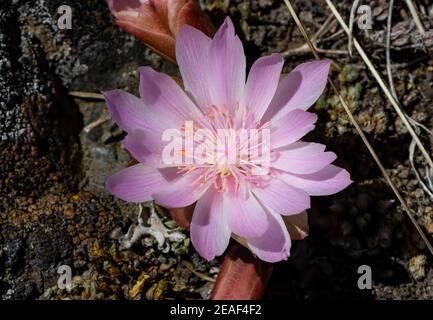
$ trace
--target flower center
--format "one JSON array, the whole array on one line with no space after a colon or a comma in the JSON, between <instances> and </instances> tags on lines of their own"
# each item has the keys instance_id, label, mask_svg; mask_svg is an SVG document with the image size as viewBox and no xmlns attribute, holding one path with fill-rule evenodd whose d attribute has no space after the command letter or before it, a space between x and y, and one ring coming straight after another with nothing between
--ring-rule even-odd
<instances>
[{"instance_id":1,"label":"flower center","mask_svg":"<svg viewBox=\"0 0 433 320\"><path fill-rule=\"evenodd\" d=\"M238 190L241 180L255 181L257 176L269 175L270 150L270 130L267 124L261 125L246 108L237 107L233 112L226 108L217 108L213 106L203 116L194 118L193 131L190 124L184 126L181 131L184 138L192 137L192 142L183 144L182 155L193 154L194 162L180 167L180 173L187 173L201 168L203 174L193 183L201 185L213 182L216 189L221 192L229 190ZM187 145L193 145L194 151L187 150ZM197 141L197 135L204 139Z\"/></svg>"}]
</instances>

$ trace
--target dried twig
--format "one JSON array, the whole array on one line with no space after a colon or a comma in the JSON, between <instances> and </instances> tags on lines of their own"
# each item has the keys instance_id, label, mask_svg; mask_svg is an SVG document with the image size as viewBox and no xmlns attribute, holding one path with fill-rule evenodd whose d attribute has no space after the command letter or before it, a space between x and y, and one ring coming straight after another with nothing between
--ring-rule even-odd
<instances>
[{"instance_id":1,"label":"dried twig","mask_svg":"<svg viewBox=\"0 0 433 320\"><path fill-rule=\"evenodd\" d=\"M317 31L311 38L311 41L314 42L327 33L336 23L332 15L329 15L325 21Z\"/></svg>"},{"instance_id":2,"label":"dried twig","mask_svg":"<svg viewBox=\"0 0 433 320\"><path fill-rule=\"evenodd\" d=\"M328 76L328 81L335 93L337 95L351 122L354 126L382 173L385 179L390 186L411 221L432 255L433 255L433 248L424 232L418 224L412 212L399 192L373 148L369 142L343 97L335 85L332 79ZM304 37L317 60L321 60L314 46L311 42L302 24L292 6L290 0L284 0L285 3L289 11ZM341 19L341 16L335 14L336 10L330 1L331 0L326 0L327 4L331 7L334 14L335 15ZM360 47L355 38L354 41L355 47ZM349 30L345 24L344 24L343 28Z\"/></svg>"},{"instance_id":3,"label":"dried twig","mask_svg":"<svg viewBox=\"0 0 433 320\"><path fill-rule=\"evenodd\" d=\"M91 99L104 100L104 98L102 94L92 92L76 91L70 91L68 94L71 96L84 99Z\"/></svg>"},{"instance_id":4,"label":"dried twig","mask_svg":"<svg viewBox=\"0 0 433 320\"><path fill-rule=\"evenodd\" d=\"M345 32L341 29L327 37L320 39L317 40L318 43L323 42L329 41L339 36Z\"/></svg>"},{"instance_id":5,"label":"dried twig","mask_svg":"<svg viewBox=\"0 0 433 320\"><path fill-rule=\"evenodd\" d=\"M83 130L85 133L89 133L90 131L103 124L109 121L112 118L108 115L105 115L92 122L86 126L85 126Z\"/></svg>"},{"instance_id":6,"label":"dried twig","mask_svg":"<svg viewBox=\"0 0 433 320\"><path fill-rule=\"evenodd\" d=\"M193 264L190 262L186 260L182 259L182 264L190 271L195 275L206 281L213 282L213 284L216 280L215 279L195 270Z\"/></svg>"}]
</instances>

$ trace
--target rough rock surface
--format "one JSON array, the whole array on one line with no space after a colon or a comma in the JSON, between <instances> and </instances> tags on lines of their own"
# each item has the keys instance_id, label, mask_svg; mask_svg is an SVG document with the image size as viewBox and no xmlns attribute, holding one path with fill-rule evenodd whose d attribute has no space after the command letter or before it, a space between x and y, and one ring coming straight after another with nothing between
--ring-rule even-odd
<instances>
[{"instance_id":1,"label":"rough rock surface","mask_svg":"<svg viewBox=\"0 0 433 320\"><path fill-rule=\"evenodd\" d=\"M74 100L67 92L79 90L97 92L119 87L136 91L136 68L141 65L150 65L159 69L171 69L140 43L124 33L115 26L104 1L97 0L71 3L73 10L72 30L60 30L57 25L57 8L66 2L57 0L5 1L0 6L0 200L0 296L7 299L50 298L60 297L64 294L84 299L133 298L141 297L141 290L130 296L128 286L132 287L143 271L151 275L145 290L153 288L149 298L162 298L164 291L153 297L154 285L164 278L158 274L175 273L179 283L177 291L184 291L193 274L178 263L180 254L189 251L189 244L172 244L177 254L170 253L164 256L152 249L154 241L151 237L144 239L148 245L137 252L119 253L117 240L137 218L138 207L116 201L103 190L106 176L126 165L130 157L118 144L110 143L117 134L112 122L87 133L82 131L82 127L106 113L105 105L101 102ZM71 265L76 285L70 293L56 289L59 265ZM78 281L83 273L88 276L82 282Z\"/></svg>"}]
</instances>

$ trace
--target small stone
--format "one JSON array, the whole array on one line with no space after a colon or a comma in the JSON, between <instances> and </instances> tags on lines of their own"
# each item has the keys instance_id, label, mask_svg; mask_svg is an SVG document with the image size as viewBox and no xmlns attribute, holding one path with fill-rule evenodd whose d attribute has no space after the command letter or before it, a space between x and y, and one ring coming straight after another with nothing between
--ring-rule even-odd
<instances>
[{"instance_id":1,"label":"small stone","mask_svg":"<svg viewBox=\"0 0 433 320\"><path fill-rule=\"evenodd\" d=\"M122 237L122 231L121 227L118 227L116 228L111 232L110 237L111 239L116 240L120 238L121 235Z\"/></svg>"},{"instance_id":2,"label":"small stone","mask_svg":"<svg viewBox=\"0 0 433 320\"><path fill-rule=\"evenodd\" d=\"M160 281L152 286L146 293L146 295L145 295L147 300L161 300L163 297L167 289L167 284L166 280L160 280Z\"/></svg>"},{"instance_id":3,"label":"small stone","mask_svg":"<svg viewBox=\"0 0 433 320\"><path fill-rule=\"evenodd\" d=\"M414 279L415 280L420 280L424 278L425 276L425 267L427 260L426 256L424 255L419 255L411 258L409 262L409 271Z\"/></svg>"},{"instance_id":4,"label":"small stone","mask_svg":"<svg viewBox=\"0 0 433 320\"><path fill-rule=\"evenodd\" d=\"M428 233L431 234L433 234L433 222L427 222L425 225L426 228Z\"/></svg>"},{"instance_id":5,"label":"small stone","mask_svg":"<svg viewBox=\"0 0 433 320\"><path fill-rule=\"evenodd\" d=\"M68 219L73 219L75 216L75 211L73 209L69 208L64 211L64 216Z\"/></svg>"},{"instance_id":6,"label":"small stone","mask_svg":"<svg viewBox=\"0 0 433 320\"><path fill-rule=\"evenodd\" d=\"M129 298L132 299L136 298L141 291L145 283L150 277L149 275L143 272L139 277L134 285L129 292Z\"/></svg>"}]
</instances>

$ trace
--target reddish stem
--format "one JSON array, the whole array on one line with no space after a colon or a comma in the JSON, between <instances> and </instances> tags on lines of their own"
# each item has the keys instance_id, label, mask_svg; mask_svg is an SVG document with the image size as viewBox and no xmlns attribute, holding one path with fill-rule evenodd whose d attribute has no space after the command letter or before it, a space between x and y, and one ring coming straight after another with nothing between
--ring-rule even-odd
<instances>
[{"instance_id":1,"label":"reddish stem","mask_svg":"<svg viewBox=\"0 0 433 320\"><path fill-rule=\"evenodd\" d=\"M257 300L261 299L265 291L269 279L272 273L273 268L272 264L267 263L255 258L251 252L246 248L237 244L231 247L228 253L225 257L216 281L211 297L212 300Z\"/></svg>"}]
</instances>

